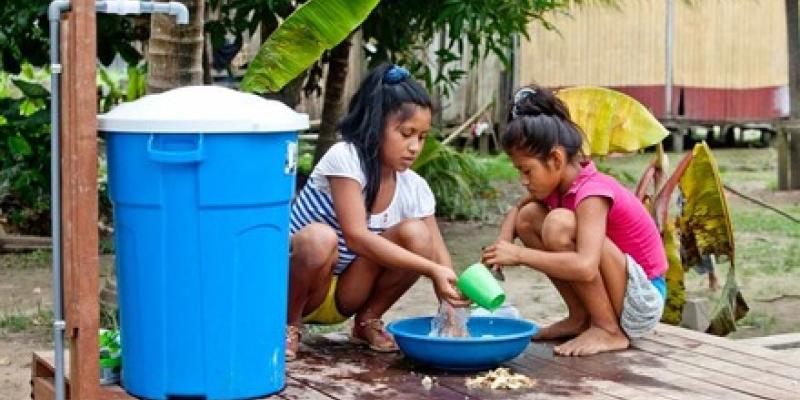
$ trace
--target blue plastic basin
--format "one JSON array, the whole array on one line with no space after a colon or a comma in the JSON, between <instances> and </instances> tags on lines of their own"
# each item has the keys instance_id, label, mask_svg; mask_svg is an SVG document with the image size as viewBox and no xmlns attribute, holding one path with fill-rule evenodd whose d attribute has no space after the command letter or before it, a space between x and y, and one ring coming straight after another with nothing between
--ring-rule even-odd
<instances>
[{"instance_id":1,"label":"blue plastic basin","mask_svg":"<svg viewBox=\"0 0 800 400\"><path fill-rule=\"evenodd\" d=\"M496 317L471 317L467 325L471 336L462 338L429 337L432 317L416 317L391 322L386 329L393 335L400 349L406 357L418 363L436 368L448 370L467 371L490 369L521 354L527 348L532 336L539 330L536 325L526 320Z\"/></svg>"}]
</instances>

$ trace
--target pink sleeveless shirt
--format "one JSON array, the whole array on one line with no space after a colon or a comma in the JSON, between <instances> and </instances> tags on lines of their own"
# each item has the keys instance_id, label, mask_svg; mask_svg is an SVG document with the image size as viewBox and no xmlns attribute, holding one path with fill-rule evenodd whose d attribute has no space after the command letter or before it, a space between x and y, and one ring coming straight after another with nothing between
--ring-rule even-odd
<instances>
[{"instance_id":1,"label":"pink sleeveless shirt","mask_svg":"<svg viewBox=\"0 0 800 400\"><path fill-rule=\"evenodd\" d=\"M565 208L574 212L581 201L590 196L598 196L607 198L612 202L607 219L606 236L613 242L625 253L631 256L643 269L649 279L663 276L667 270L668 264L660 235L652 217L634 194L611 177L597 171L595 165L591 162L583 162L581 171L571 185L567 192L561 195L556 191L547 197L544 202L550 209L559 208Z\"/></svg>"}]
</instances>

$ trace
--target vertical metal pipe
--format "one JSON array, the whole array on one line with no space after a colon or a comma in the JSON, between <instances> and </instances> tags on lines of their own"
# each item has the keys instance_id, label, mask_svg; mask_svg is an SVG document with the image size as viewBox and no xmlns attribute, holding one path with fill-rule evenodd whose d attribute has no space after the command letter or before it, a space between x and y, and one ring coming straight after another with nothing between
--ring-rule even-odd
<instances>
[{"instance_id":1,"label":"vertical metal pipe","mask_svg":"<svg viewBox=\"0 0 800 400\"><path fill-rule=\"evenodd\" d=\"M62 13L70 9L70 0L53 0L48 7L48 16L50 32L51 104L51 204L52 254L54 312L53 333L55 352L54 363L55 375L54 382L55 400L65 400L64 345L64 335L65 325L63 307L62 256L61 201L61 186L60 117L60 106L61 102L60 87L62 69L60 53L60 23ZM188 12L184 4L172 2L165 4L146 2L145 7L150 7L149 12L162 12L177 16L178 24L184 24L188 22ZM103 12L108 6L108 1L96 1L96 10ZM139 7L138 2L135 6Z\"/></svg>"},{"instance_id":2,"label":"vertical metal pipe","mask_svg":"<svg viewBox=\"0 0 800 400\"><path fill-rule=\"evenodd\" d=\"M665 52L665 74L664 97L665 102L664 113L664 118L671 118L673 114L672 105L673 91L674 47L674 4L673 0L666 0Z\"/></svg>"},{"instance_id":3,"label":"vertical metal pipe","mask_svg":"<svg viewBox=\"0 0 800 400\"><path fill-rule=\"evenodd\" d=\"M61 14L71 6L68 0L56 0L51 2L48 11L48 17L50 30L51 106L51 204L52 254L54 310L53 335L55 347L55 357L54 361L55 375L54 387L56 400L65 400L64 355L64 333L65 325L63 312L62 289L62 252L61 229L61 194L60 141L60 79L61 75L60 52L60 24Z\"/></svg>"}]
</instances>

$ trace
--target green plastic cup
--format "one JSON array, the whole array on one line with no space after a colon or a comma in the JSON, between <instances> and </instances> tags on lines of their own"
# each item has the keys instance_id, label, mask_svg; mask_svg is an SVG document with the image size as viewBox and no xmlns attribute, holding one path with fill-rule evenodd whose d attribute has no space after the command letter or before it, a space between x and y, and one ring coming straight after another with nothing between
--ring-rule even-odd
<instances>
[{"instance_id":1,"label":"green plastic cup","mask_svg":"<svg viewBox=\"0 0 800 400\"><path fill-rule=\"evenodd\" d=\"M462 272L458 278L456 283L459 290L468 298L478 305L492 312L503 304L506 296L502 288L489 269L481 263L475 263Z\"/></svg>"}]
</instances>

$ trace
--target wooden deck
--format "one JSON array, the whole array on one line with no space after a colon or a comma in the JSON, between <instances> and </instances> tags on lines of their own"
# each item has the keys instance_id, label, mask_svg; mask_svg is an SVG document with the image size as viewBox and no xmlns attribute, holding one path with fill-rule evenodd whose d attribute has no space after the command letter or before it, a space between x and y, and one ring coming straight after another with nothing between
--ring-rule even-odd
<instances>
[{"instance_id":1,"label":"wooden deck","mask_svg":"<svg viewBox=\"0 0 800 400\"><path fill-rule=\"evenodd\" d=\"M582 358L553 357L553 343L532 343L523 355L507 364L514 372L526 375L536 380L534 388L521 391L470 391L465 385L465 377L473 375L449 374L415 367L397 354L379 354L356 348L342 335L333 334L311 338L302 346L298 360L288 364L287 386L282 392L270 398L311 400L332 399L500 399L551 399L555 398L586 399L708 399L800 399L800 361L780 352L661 324L650 338L636 342L631 350ZM34 400L47 400L52 380L52 371L45 356L37 353L34 357L33 376ZM131 399L118 386L102 388L101 399ZM421 383L426 374L434 379L434 386L428 391Z\"/></svg>"}]
</instances>

